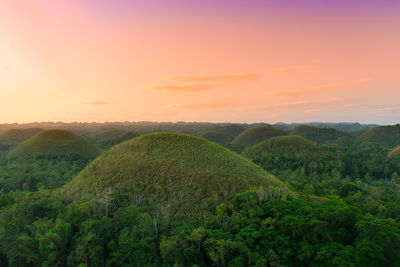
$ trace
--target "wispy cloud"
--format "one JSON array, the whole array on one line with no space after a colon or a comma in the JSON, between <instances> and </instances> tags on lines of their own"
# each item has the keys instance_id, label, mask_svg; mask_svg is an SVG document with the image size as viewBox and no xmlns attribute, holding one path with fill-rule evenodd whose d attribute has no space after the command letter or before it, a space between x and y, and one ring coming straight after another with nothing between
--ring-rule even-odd
<instances>
[{"instance_id":1,"label":"wispy cloud","mask_svg":"<svg viewBox=\"0 0 400 267\"><path fill-rule=\"evenodd\" d=\"M89 102L85 102L82 104L91 105L106 105L111 103L107 101L91 101Z\"/></svg>"},{"instance_id":2,"label":"wispy cloud","mask_svg":"<svg viewBox=\"0 0 400 267\"><path fill-rule=\"evenodd\" d=\"M293 73L306 72L319 70L321 68L314 66L288 66L290 67L285 67L275 68L269 69L268 72L279 73Z\"/></svg>"},{"instance_id":3,"label":"wispy cloud","mask_svg":"<svg viewBox=\"0 0 400 267\"><path fill-rule=\"evenodd\" d=\"M8 66L0 66L0 70L10 70L10 67Z\"/></svg>"},{"instance_id":4,"label":"wispy cloud","mask_svg":"<svg viewBox=\"0 0 400 267\"><path fill-rule=\"evenodd\" d=\"M330 84L321 86L317 86L299 90L289 91L280 90L278 91L271 91L266 93L267 96L278 97L287 97L287 98L303 96L303 95L308 94L316 93L326 91L338 89L349 88L355 88L366 82L370 80L371 79L360 79L358 80L354 80L350 82L346 83L336 84Z\"/></svg>"},{"instance_id":5,"label":"wispy cloud","mask_svg":"<svg viewBox=\"0 0 400 267\"><path fill-rule=\"evenodd\" d=\"M157 86L153 86L152 89L163 91L178 92L187 92L204 91L209 89L213 87L213 86L207 84L193 83L185 83L187 84L173 85L167 85Z\"/></svg>"},{"instance_id":6,"label":"wispy cloud","mask_svg":"<svg viewBox=\"0 0 400 267\"><path fill-rule=\"evenodd\" d=\"M194 109L206 109L221 108L232 107L237 105L239 101L233 100L218 100L218 101L199 103L183 103L169 104L165 106L166 108L173 109L179 109L183 110Z\"/></svg>"},{"instance_id":7,"label":"wispy cloud","mask_svg":"<svg viewBox=\"0 0 400 267\"><path fill-rule=\"evenodd\" d=\"M258 79L258 77L256 74L248 73L232 73L234 74L222 75L218 75L212 76L214 75L198 76L168 76L164 78L165 80L173 82L182 82L186 83L187 82L191 83L196 82L196 83L201 82L225 82L229 83L234 82L234 83L239 82L249 82L254 81Z\"/></svg>"},{"instance_id":8,"label":"wispy cloud","mask_svg":"<svg viewBox=\"0 0 400 267\"><path fill-rule=\"evenodd\" d=\"M341 98L328 98L326 99L317 100L311 101L300 101L284 103L277 104L265 106L253 107L246 108L243 110L270 110L279 109L290 108L299 107L306 106L304 107L331 104L342 102L345 99Z\"/></svg>"}]
</instances>

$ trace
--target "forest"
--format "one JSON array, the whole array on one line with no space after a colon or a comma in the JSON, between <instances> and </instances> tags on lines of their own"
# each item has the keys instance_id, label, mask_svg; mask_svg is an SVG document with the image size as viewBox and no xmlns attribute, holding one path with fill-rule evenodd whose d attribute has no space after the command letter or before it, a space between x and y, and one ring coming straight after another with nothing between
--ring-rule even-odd
<instances>
[{"instance_id":1,"label":"forest","mask_svg":"<svg viewBox=\"0 0 400 267\"><path fill-rule=\"evenodd\" d=\"M115 125L51 125L42 125L39 130L29 130L33 125L0 132L0 266L400 266L400 149L400 126L357 125L352 129L348 126L327 124L285 126L262 124L232 124L192 123L164 124L160 123L126 124Z\"/></svg>"}]
</instances>

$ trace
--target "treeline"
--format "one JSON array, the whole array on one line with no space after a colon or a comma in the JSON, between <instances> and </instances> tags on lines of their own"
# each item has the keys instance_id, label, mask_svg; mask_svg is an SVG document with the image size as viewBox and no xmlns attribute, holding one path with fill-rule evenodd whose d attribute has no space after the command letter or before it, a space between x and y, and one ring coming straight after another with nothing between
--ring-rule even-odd
<instances>
[{"instance_id":1,"label":"treeline","mask_svg":"<svg viewBox=\"0 0 400 267\"><path fill-rule=\"evenodd\" d=\"M398 220L365 212L360 208L333 197L310 201L306 198L290 196L275 188L263 189L259 188L238 194L229 202L219 204L211 216L205 218L197 224L183 222L171 226L166 217L150 206L142 204L134 204L134 198L121 193L114 193L107 202L92 198L74 201L60 198L48 191L29 193L18 192L0 195L0 204L2 208L0 217L0 264L12 266L322 266L400 266L400 225Z\"/></svg>"}]
</instances>

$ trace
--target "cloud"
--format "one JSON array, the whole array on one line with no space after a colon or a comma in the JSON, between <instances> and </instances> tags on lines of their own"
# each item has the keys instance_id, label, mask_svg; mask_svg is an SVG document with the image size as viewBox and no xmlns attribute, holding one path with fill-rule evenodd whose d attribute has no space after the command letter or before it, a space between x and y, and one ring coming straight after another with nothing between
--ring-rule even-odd
<instances>
[{"instance_id":1,"label":"cloud","mask_svg":"<svg viewBox=\"0 0 400 267\"><path fill-rule=\"evenodd\" d=\"M312 101L299 101L286 103L276 104L268 106L252 107L247 108L244 110L270 110L279 109L290 108L306 106L306 107L311 106L321 105L338 103L343 101L343 99L341 98L326 98L328 99L324 99Z\"/></svg>"},{"instance_id":2,"label":"cloud","mask_svg":"<svg viewBox=\"0 0 400 267\"><path fill-rule=\"evenodd\" d=\"M225 83L249 82L254 81L258 79L258 77L256 74L246 73L234 73L232 74L227 75L207 76L169 76L164 78L164 80L175 82L193 83L193 82L197 83L202 82L221 82Z\"/></svg>"},{"instance_id":3,"label":"cloud","mask_svg":"<svg viewBox=\"0 0 400 267\"><path fill-rule=\"evenodd\" d=\"M83 104L92 105L105 105L110 104L109 102L105 101L92 101L88 102L84 102Z\"/></svg>"},{"instance_id":4,"label":"cloud","mask_svg":"<svg viewBox=\"0 0 400 267\"><path fill-rule=\"evenodd\" d=\"M320 69L319 67L311 66L288 66L290 67L273 68L268 70L269 72L278 73L295 73L304 72L315 71Z\"/></svg>"},{"instance_id":5,"label":"cloud","mask_svg":"<svg viewBox=\"0 0 400 267\"><path fill-rule=\"evenodd\" d=\"M153 86L152 89L163 91L178 92L187 92L204 91L209 89L213 87L213 86L207 84L193 83L185 83L187 84L173 85L167 85L157 86Z\"/></svg>"},{"instance_id":6,"label":"cloud","mask_svg":"<svg viewBox=\"0 0 400 267\"><path fill-rule=\"evenodd\" d=\"M266 94L267 96L278 97L288 97L286 98L297 97L302 96L306 94L315 93L332 90L338 89L349 88L355 88L359 86L361 84L366 82L370 80L371 79L358 79L360 80L355 80L347 83L337 84L332 84L320 86L317 86L299 90L291 91L285 91L283 90L267 92Z\"/></svg>"},{"instance_id":7,"label":"cloud","mask_svg":"<svg viewBox=\"0 0 400 267\"><path fill-rule=\"evenodd\" d=\"M10 70L10 67L8 66L0 66L0 70L4 70L5 71Z\"/></svg>"},{"instance_id":8,"label":"cloud","mask_svg":"<svg viewBox=\"0 0 400 267\"><path fill-rule=\"evenodd\" d=\"M185 103L169 104L165 106L166 108L173 109L179 109L183 110L194 109L204 109L223 108L235 106L238 104L238 101L232 100L219 100L217 101L201 103Z\"/></svg>"}]
</instances>

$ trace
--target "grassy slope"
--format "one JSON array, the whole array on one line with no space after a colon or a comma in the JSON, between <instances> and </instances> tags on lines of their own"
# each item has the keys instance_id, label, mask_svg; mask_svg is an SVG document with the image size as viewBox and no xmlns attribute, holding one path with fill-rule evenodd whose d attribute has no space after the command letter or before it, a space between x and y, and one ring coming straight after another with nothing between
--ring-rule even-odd
<instances>
[{"instance_id":1,"label":"grassy slope","mask_svg":"<svg viewBox=\"0 0 400 267\"><path fill-rule=\"evenodd\" d=\"M374 142L389 147L394 147L398 145L400 145L400 124L396 124L398 125L388 126L379 126L369 129L363 133L359 136L358 135L358 140L364 142Z\"/></svg>"},{"instance_id":2,"label":"grassy slope","mask_svg":"<svg viewBox=\"0 0 400 267\"><path fill-rule=\"evenodd\" d=\"M66 196L81 196L91 193L101 197L106 190L118 188L128 188L134 194L141 196L157 206L168 207L176 213L196 215L199 211L203 200L207 198L212 198L214 204L227 199L235 193L243 191L254 186L283 185L280 181L250 161L223 147L201 138L184 134L166 133L155 133L141 136L115 146L96 159L69 184L63 189Z\"/></svg>"},{"instance_id":3,"label":"grassy slope","mask_svg":"<svg viewBox=\"0 0 400 267\"><path fill-rule=\"evenodd\" d=\"M237 137L232 141L233 144L238 145L245 147L254 145L268 139L272 137L280 136L284 136L288 134L285 131L271 127L255 127L257 128L252 128L248 129Z\"/></svg>"},{"instance_id":4,"label":"grassy slope","mask_svg":"<svg viewBox=\"0 0 400 267\"><path fill-rule=\"evenodd\" d=\"M8 155L9 158L24 157L35 156L33 155L49 156L70 155L75 157L86 158L94 158L101 152L99 148L94 145L84 138L76 135L67 131L59 130L48 130L40 132L34 136L20 144L12 151Z\"/></svg>"}]
</instances>

